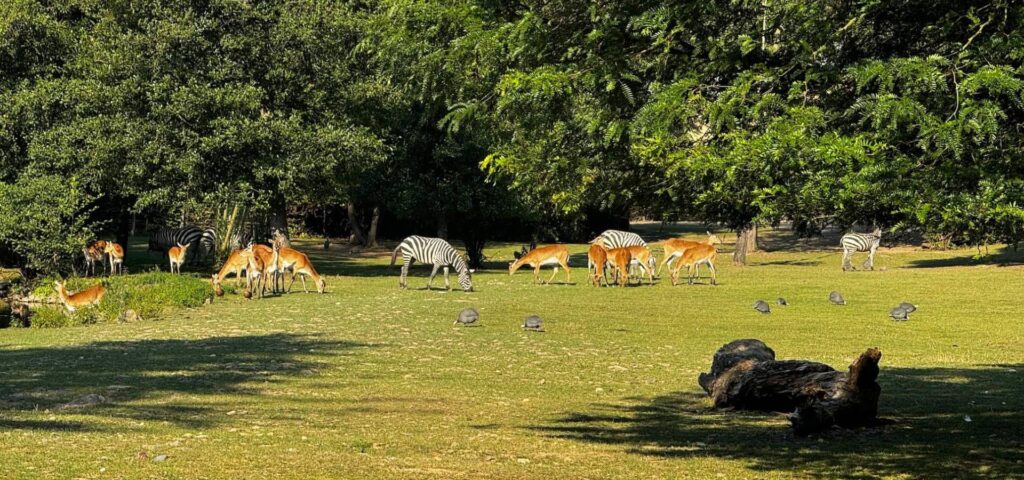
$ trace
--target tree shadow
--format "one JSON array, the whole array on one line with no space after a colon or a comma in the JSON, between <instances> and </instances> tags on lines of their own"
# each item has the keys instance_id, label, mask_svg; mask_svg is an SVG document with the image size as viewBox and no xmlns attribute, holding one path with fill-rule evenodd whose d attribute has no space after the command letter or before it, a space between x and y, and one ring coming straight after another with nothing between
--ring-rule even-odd
<instances>
[{"instance_id":1,"label":"tree shadow","mask_svg":"<svg viewBox=\"0 0 1024 480\"><path fill-rule=\"evenodd\" d=\"M1024 251L1015 251L1010 247L1006 246L1001 248L994 253L980 257L973 255L966 254L961 256L926 259L916 259L909 261L907 267L912 268L934 268L991 265L1006 267L1004 266L1024 265Z\"/></svg>"},{"instance_id":2,"label":"tree shadow","mask_svg":"<svg viewBox=\"0 0 1024 480\"><path fill-rule=\"evenodd\" d=\"M629 397L612 404L597 404L585 412L571 412L545 425L530 427L549 436L583 442L620 446L632 454L669 458L715 457L743 461L752 470L768 473L798 473L815 478L873 478L905 475L911 478L1024 478L1024 378L1021 374L1024 365L984 365L976 369L932 368L891 368L882 370L880 414L896 423L882 428L854 430L833 429L818 437L795 438L784 415L714 410L704 392L677 392L651 398Z\"/></svg>"},{"instance_id":3,"label":"tree shadow","mask_svg":"<svg viewBox=\"0 0 1024 480\"><path fill-rule=\"evenodd\" d=\"M174 397L202 395L258 395L261 389L253 385L278 382L286 377L303 375L317 368L320 362L309 358L339 355L370 346L354 342L321 340L314 336L287 334L260 335L206 338L197 340L177 339L107 341L64 347L0 348L0 428L48 429L52 430L89 429L89 424L11 418L19 412L42 410L59 410L100 417L125 417L140 420L158 420L195 428L211 425L218 416L209 414L214 407L190 400L186 405L176 401ZM85 406L66 405L90 393L104 397L107 401Z\"/></svg>"}]
</instances>

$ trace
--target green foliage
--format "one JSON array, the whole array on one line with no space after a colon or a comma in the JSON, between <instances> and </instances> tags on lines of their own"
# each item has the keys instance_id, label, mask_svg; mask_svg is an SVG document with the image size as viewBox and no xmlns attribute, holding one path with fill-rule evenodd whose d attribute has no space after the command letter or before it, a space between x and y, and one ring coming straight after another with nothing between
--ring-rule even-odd
<instances>
[{"instance_id":1,"label":"green foliage","mask_svg":"<svg viewBox=\"0 0 1024 480\"><path fill-rule=\"evenodd\" d=\"M13 183L0 183L0 249L7 249L15 254L26 269L36 272L51 273L68 273L73 262L81 256L81 249L91 236L90 230L95 225L90 222L88 215L92 197L82 191L76 179L70 180L56 176L43 176L33 177L25 175Z\"/></svg>"},{"instance_id":2,"label":"green foliage","mask_svg":"<svg viewBox=\"0 0 1024 480\"><path fill-rule=\"evenodd\" d=\"M66 287L72 293L102 282L106 288L106 292L100 304L68 314L64 308L41 308L35 311L31 321L33 327L65 326L105 322L117 322L125 311L132 310L142 319L151 319L173 309L199 307L213 294L208 280L188 275L174 275L164 272L149 272L143 274L109 277L102 280L87 278L72 278L67 280ZM32 295L39 298L56 298L52 278L43 278L32 291ZM223 287L226 293L234 293L235 285L226 283Z\"/></svg>"}]
</instances>

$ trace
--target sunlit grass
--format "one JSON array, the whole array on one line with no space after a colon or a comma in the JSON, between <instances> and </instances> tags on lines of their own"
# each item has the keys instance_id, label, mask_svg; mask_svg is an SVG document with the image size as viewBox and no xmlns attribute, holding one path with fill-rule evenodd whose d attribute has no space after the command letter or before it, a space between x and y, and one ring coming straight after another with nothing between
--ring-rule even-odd
<instances>
[{"instance_id":1,"label":"sunlit grass","mask_svg":"<svg viewBox=\"0 0 1024 480\"><path fill-rule=\"evenodd\" d=\"M296 293L249 302L232 293L205 307L181 310L153 321L47 330L0 330L1 478L319 478L616 478L971 477L1005 478L1024 475L1024 350L1024 322L1020 315L1022 256L1002 252L994 265L970 261L973 250L942 252L883 249L875 263L886 271L841 273L837 250L755 253L745 268L720 260L719 286L652 286L598 289L585 285L585 245L572 245L573 285L533 285L529 270L510 277L504 267L515 245L500 245L487 251L491 269L474 275L476 293L423 291L429 267L415 267L408 291L397 289L398 268L386 268L387 250L348 255L337 248L325 252L313 241L301 244L328 279L326 295ZM881 415L897 423L880 430L829 433L821 439L794 439L783 415L713 411L695 382L698 373L707 369L714 350L732 338L762 338L783 358L809 358L843 369L864 349L877 346L883 351ZM905 299L921 307L907 323L889 321L887 309ZM481 311L481 327L462 328L451 325L458 311L469 305ZM109 402L82 408L60 408L86 392L102 394ZM544 317L545 333L525 332L519 327L528 313ZM750 307L757 298L773 302L773 314L763 317ZM825 300L830 290L842 291L850 305L834 307ZM778 296L787 297L790 307L774 306ZM164 463L150 460L161 453L170 456Z\"/></svg>"}]
</instances>

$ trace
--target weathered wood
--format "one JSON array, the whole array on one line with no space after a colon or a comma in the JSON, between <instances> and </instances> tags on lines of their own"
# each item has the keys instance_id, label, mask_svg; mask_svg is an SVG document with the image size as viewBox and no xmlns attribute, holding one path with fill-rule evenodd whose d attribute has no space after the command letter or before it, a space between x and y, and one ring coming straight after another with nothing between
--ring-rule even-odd
<instances>
[{"instance_id":1,"label":"weathered wood","mask_svg":"<svg viewBox=\"0 0 1024 480\"><path fill-rule=\"evenodd\" d=\"M789 417L796 433L802 435L821 431L835 425L850 428L877 424L877 407L880 389L876 381L879 371L878 364L882 353L876 349L869 349L850 365L848 372L839 372L825 364L802 360L775 360L775 353L760 340L736 340L721 347L713 358L711 371L700 375L698 381L718 407L766 411L791 412Z\"/></svg>"}]
</instances>

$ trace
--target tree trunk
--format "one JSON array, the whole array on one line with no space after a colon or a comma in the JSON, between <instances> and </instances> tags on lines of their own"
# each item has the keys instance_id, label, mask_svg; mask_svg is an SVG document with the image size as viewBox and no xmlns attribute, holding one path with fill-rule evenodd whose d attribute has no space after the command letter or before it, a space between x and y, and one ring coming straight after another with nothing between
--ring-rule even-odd
<instances>
[{"instance_id":1,"label":"tree trunk","mask_svg":"<svg viewBox=\"0 0 1024 480\"><path fill-rule=\"evenodd\" d=\"M269 226L272 233L274 229L278 230L286 237L290 237L288 226L287 209L287 203L283 193L277 192L271 197L270 204Z\"/></svg>"},{"instance_id":2,"label":"tree trunk","mask_svg":"<svg viewBox=\"0 0 1024 480\"><path fill-rule=\"evenodd\" d=\"M439 238L446 239L448 238L448 224L446 215L443 210L438 212L436 219L437 231L437 235Z\"/></svg>"},{"instance_id":3,"label":"tree trunk","mask_svg":"<svg viewBox=\"0 0 1024 480\"><path fill-rule=\"evenodd\" d=\"M839 372L824 364L802 360L775 360L775 352L761 341L748 339L730 342L719 349L713 358L711 372L699 375L698 382L714 401L716 407L766 411L791 412L789 418L796 434L804 435L825 430L834 425L850 428L878 425L877 406L881 390L876 381L879 371L878 364L882 352L873 348L866 351L850 365L848 372Z\"/></svg>"},{"instance_id":4,"label":"tree trunk","mask_svg":"<svg viewBox=\"0 0 1024 480\"><path fill-rule=\"evenodd\" d=\"M351 200L347 205L347 209L348 219L350 226L351 233L356 242L352 242L350 237L350 243L357 243L363 245L367 245L367 239L360 226L358 219L356 205Z\"/></svg>"},{"instance_id":5,"label":"tree trunk","mask_svg":"<svg viewBox=\"0 0 1024 480\"><path fill-rule=\"evenodd\" d=\"M374 206L372 213L372 217L367 238L367 246L372 248L377 246L377 234L380 215L380 210L379 206Z\"/></svg>"}]
</instances>

